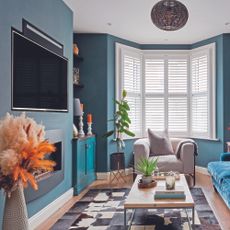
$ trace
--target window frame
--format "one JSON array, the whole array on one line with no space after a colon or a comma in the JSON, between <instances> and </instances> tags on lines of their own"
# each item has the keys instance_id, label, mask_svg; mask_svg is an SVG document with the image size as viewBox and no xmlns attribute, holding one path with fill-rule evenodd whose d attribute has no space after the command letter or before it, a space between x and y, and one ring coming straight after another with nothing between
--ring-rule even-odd
<instances>
[{"instance_id":1,"label":"window frame","mask_svg":"<svg viewBox=\"0 0 230 230\"><path fill-rule=\"evenodd\" d=\"M189 50L141 50L137 48L130 47L120 43L116 43L115 48L115 59L116 63L115 68L115 95L116 99L121 99L121 92L123 88L122 81L121 76L122 78L123 64L122 57L126 52L129 53L134 54L134 56L140 56L141 60L141 80L140 84L141 88L141 110L142 110L140 119L141 119L140 135L135 136L135 138L141 138L147 136L146 128L145 115L146 108L145 107L146 95L151 94L145 92L145 60L151 58L157 59L158 57L168 61L170 58L175 59L185 58L186 56L187 62L187 128L187 133L181 133L177 132L171 133L170 131L170 136L198 138L216 140L216 48L216 44L212 43L204 46ZM208 100L208 136L203 136L198 134L192 133L192 76L191 78L192 69L191 71L192 66L191 62L193 57L204 53L205 51L208 55ZM168 92L168 63L166 64L164 63L164 67L166 72L164 72L164 91L163 93L165 114L164 117L164 124L165 128L168 128L168 100L170 94L175 96L176 94ZM134 138L125 137L125 139L132 139ZM156 93L160 98L160 93ZM165 88L167 88L167 92L166 93Z\"/></svg>"},{"instance_id":2,"label":"window frame","mask_svg":"<svg viewBox=\"0 0 230 230\"><path fill-rule=\"evenodd\" d=\"M206 54L208 57L208 78L209 76L208 85L208 93L207 91L208 97L208 131L207 136L197 133L193 133L191 129L190 133L190 137L193 138L208 139L215 140L217 139L216 128L216 44L214 43L210 43L212 44L205 45L201 47L195 48L191 50L190 51L190 63L192 62L192 58ZM191 72L192 74L192 65L190 65L190 81L192 81ZM190 97L192 101L192 92L190 92L191 93ZM190 82L191 87L189 88L192 88L192 83ZM191 106L190 111L193 110ZM192 119L192 116L190 116L190 119ZM191 124L191 128L192 130L192 126Z\"/></svg>"}]
</instances>

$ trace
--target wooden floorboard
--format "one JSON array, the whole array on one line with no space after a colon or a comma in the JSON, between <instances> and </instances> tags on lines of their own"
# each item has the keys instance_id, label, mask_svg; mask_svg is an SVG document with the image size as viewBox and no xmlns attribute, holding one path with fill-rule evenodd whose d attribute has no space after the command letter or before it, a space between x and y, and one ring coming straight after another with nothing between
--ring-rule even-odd
<instances>
[{"instance_id":1,"label":"wooden floorboard","mask_svg":"<svg viewBox=\"0 0 230 230\"><path fill-rule=\"evenodd\" d=\"M222 229L225 230L230 230L230 211L224 203L219 194L214 191L211 181L211 179L208 175L200 174L202 173L197 173L196 178L196 187L201 187L207 199L207 200L219 222ZM55 222L62 217L62 215L70 209L77 201L81 199L82 196L91 188L109 188L110 186L108 181L106 180L97 180L80 194L80 195L74 197L54 214L46 221L37 228L35 229L38 230L46 230L50 229ZM126 177L126 183L121 181L118 184L117 182L113 183L112 187L115 188L131 187L132 183L132 175L130 175ZM191 178L187 178L189 183L192 184L192 180Z\"/></svg>"}]
</instances>

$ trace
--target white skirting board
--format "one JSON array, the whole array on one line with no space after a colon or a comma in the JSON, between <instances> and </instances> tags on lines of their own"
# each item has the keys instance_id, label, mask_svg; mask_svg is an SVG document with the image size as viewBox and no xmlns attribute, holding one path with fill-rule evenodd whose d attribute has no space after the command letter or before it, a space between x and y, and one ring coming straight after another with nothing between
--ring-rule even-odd
<instances>
[{"instance_id":1,"label":"white skirting board","mask_svg":"<svg viewBox=\"0 0 230 230\"><path fill-rule=\"evenodd\" d=\"M196 172L201 173L206 175L210 175L207 169L207 168L199 166L195 166L195 168Z\"/></svg>"},{"instance_id":2,"label":"white skirting board","mask_svg":"<svg viewBox=\"0 0 230 230\"><path fill-rule=\"evenodd\" d=\"M29 218L29 229L32 230L36 228L46 220L53 214L70 200L73 196L73 188L70 189L55 200L37 213L33 216Z\"/></svg>"},{"instance_id":3,"label":"white skirting board","mask_svg":"<svg viewBox=\"0 0 230 230\"><path fill-rule=\"evenodd\" d=\"M109 179L110 173L111 172L97 172L96 174L96 178L99 180L105 180ZM133 168L126 168L125 170L125 174L128 175L133 173Z\"/></svg>"}]
</instances>

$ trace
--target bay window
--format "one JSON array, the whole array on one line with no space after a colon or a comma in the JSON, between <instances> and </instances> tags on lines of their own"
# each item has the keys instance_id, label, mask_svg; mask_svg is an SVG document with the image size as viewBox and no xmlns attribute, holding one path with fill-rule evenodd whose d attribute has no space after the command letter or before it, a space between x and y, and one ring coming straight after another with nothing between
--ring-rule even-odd
<instances>
[{"instance_id":1,"label":"bay window","mask_svg":"<svg viewBox=\"0 0 230 230\"><path fill-rule=\"evenodd\" d=\"M119 98L123 89L127 90L127 99L131 109L129 114L132 122L130 130L134 132L137 137L144 137L148 128L158 131L162 131L167 128L171 136L178 136L207 138L211 139L215 138L215 81L214 77L215 69L215 45L213 44L200 48L192 50L174 51L145 51L119 44L116 44L116 86L117 98Z\"/></svg>"}]
</instances>

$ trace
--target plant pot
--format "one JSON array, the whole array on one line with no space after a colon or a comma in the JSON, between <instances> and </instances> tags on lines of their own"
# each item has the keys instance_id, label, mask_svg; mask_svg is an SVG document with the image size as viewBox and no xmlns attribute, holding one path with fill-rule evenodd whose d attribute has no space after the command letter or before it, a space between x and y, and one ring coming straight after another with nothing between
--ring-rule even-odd
<instances>
[{"instance_id":1,"label":"plant pot","mask_svg":"<svg viewBox=\"0 0 230 230\"><path fill-rule=\"evenodd\" d=\"M144 176L143 174L142 179L142 183L144 184L148 184L152 182L152 176Z\"/></svg>"},{"instance_id":2,"label":"plant pot","mask_svg":"<svg viewBox=\"0 0 230 230\"><path fill-rule=\"evenodd\" d=\"M28 219L27 209L24 194L23 188L22 184L20 184L15 191L12 192L10 197L6 196L4 213L3 222L3 230L29 230Z\"/></svg>"},{"instance_id":3,"label":"plant pot","mask_svg":"<svg viewBox=\"0 0 230 230\"><path fill-rule=\"evenodd\" d=\"M125 157L124 152L115 152L111 154L110 157L110 170L113 171L117 170L121 170L125 169Z\"/></svg>"}]
</instances>

